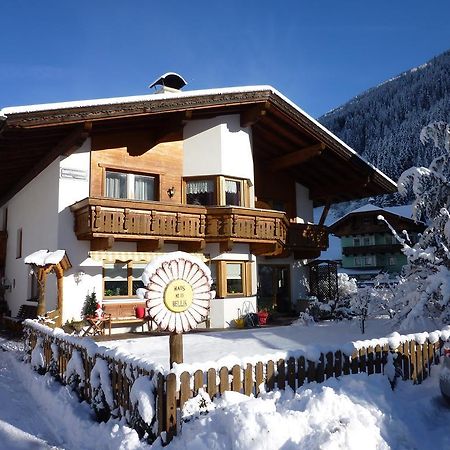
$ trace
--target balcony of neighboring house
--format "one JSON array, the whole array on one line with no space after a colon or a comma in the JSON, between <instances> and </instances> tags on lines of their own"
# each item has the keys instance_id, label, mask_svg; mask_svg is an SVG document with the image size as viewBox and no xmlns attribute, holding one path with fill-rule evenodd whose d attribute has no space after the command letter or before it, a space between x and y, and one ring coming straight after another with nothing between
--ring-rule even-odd
<instances>
[{"instance_id":1,"label":"balcony of neighboring house","mask_svg":"<svg viewBox=\"0 0 450 450\"><path fill-rule=\"evenodd\" d=\"M402 248L402 244L398 243L393 244L376 244L372 245L352 246L344 246L342 249L344 256L356 255L373 254L378 254L395 253L400 252Z\"/></svg>"},{"instance_id":2,"label":"balcony of neighboring house","mask_svg":"<svg viewBox=\"0 0 450 450\"><path fill-rule=\"evenodd\" d=\"M179 243L181 248L187 251L201 250L206 243L219 243L222 251L230 251L235 243L249 243L253 253L269 255L281 253L286 245L288 228L288 222L283 212L233 206L209 206L166 203L154 201L138 201L100 197L89 197L70 206L75 218L75 232L78 239L96 241L104 247L111 247L114 240L125 240L138 242L138 247L148 252L161 247L163 242Z\"/></svg>"},{"instance_id":3,"label":"balcony of neighboring house","mask_svg":"<svg viewBox=\"0 0 450 450\"><path fill-rule=\"evenodd\" d=\"M327 226L305 223L289 223L288 240L288 246L298 258L310 259L319 257L320 253L328 248L328 238L329 232Z\"/></svg>"},{"instance_id":4,"label":"balcony of neighboring house","mask_svg":"<svg viewBox=\"0 0 450 450\"><path fill-rule=\"evenodd\" d=\"M7 236L7 232L5 231L0 231L0 272L2 268L4 268L6 260L6 254Z\"/></svg>"}]
</instances>

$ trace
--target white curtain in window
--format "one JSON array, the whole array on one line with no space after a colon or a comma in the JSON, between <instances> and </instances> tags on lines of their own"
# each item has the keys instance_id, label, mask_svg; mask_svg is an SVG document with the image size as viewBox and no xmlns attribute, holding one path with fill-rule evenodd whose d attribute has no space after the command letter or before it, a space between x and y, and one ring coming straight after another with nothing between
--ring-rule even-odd
<instances>
[{"instance_id":1,"label":"white curtain in window","mask_svg":"<svg viewBox=\"0 0 450 450\"><path fill-rule=\"evenodd\" d=\"M226 266L226 273L227 279L239 280L242 279L242 265L238 263L227 263Z\"/></svg>"},{"instance_id":2,"label":"white curtain in window","mask_svg":"<svg viewBox=\"0 0 450 450\"><path fill-rule=\"evenodd\" d=\"M238 182L233 180L225 180L225 191L226 193L237 194L238 192Z\"/></svg>"},{"instance_id":3,"label":"white curtain in window","mask_svg":"<svg viewBox=\"0 0 450 450\"><path fill-rule=\"evenodd\" d=\"M213 180L191 180L186 183L186 193L189 194L194 194L209 193L214 192L214 185Z\"/></svg>"},{"instance_id":4,"label":"white curtain in window","mask_svg":"<svg viewBox=\"0 0 450 450\"><path fill-rule=\"evenodd\" d=\"M134 181L134 198L137 200L154 200L154 178L147 176L140 176L136 175Z\"/></svg>"}]
</instances>

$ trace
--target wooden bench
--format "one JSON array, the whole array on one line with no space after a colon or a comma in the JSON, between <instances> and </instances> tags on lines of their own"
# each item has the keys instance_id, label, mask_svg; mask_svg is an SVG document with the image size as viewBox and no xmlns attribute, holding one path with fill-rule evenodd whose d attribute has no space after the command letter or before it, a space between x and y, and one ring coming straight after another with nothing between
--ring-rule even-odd
<instances>
[{"instance_id":1,"label":"wooden bench","mask_svg":"<svg viewBox=\"0 0 450 450\"><path fill-rule=\"evenodd\" d=\"M149 324L149 320L148 317L140 318L136 318L136 307L140 306L145 308L147 302L139 300L132 302L125 302L103 303L102 307L105 314L110 316L111 325L140 325Z\"/></svg>"}]
</instances>

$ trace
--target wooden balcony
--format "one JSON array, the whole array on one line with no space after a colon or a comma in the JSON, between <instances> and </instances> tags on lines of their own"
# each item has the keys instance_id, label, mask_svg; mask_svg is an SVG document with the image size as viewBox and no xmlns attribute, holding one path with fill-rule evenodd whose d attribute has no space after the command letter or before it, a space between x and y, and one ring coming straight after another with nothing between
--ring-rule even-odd
<instances>
[{"instance_id":1,"label":"wooden balcony","mask_svg":"<svg viewBox=\"0 0 450 450\"><path fill-rule=\"evenodd\" d=\"M289 226L288 241L288 248L294 251L295 258L306 258L304 259L317 258L320 254L320 252L326 250L328 247L328 227L312 224L291 223Z\"/></svg>"},{"instance_id":2,"label":"wooden balcony","mask_svg":"<svg viewBox=\"0 0 450 450\"><path fill-rule=\"evenodd\" d=\"M313 253L319 254L321 250L326 249L328 244L327 228L308 224L289 224L284 213L279 211L228 206L218 206L210 207L154 202L139 202L121 199L116 199L89 197L71 206L75 220L75 232L78 239L100 242L102 249L110 248L115 239L120 240L137 241L139 250L150 251L162 247L164 241L182 244L180 248L189 251L201 250L206 243L219 243L222 251L230 251L235 243L249 243L253 253L259 255L278 255L284 252L293 251L306 258Z\"/></svg>"},{"instance_id":3,"label":"wooden balcony","mask_svg":"<svg viewBox=\"0 0 450 450\"><path fill-rule=\"evenodd\" d=\"M5 231L0 231L0 269L5 268L6 256L7 234L7 232Z\"/></svg>"},{"instance_id":4,"label":"wooden balcony","mask_svg":"<svg viewBox=\"0 0 450 450\"><path fill-rule=\"evenodd\" d=\"M207 215L206 238L206 242L220 242L222 251L230 251L235 242L250 243L252 252L259 255L275 255L281 253L286 243L287 236L288 222L284 213L278 211L250 208L227 206L207 207Z\"/></svg>"},{"instance_id":5,"label":"wooden balcony","mask_svg":"<svg viewBox=\"0 0 450 450\"><path fill-rule=\"evenodd\" d=\"M205 238L206 208L188 205L179 205L157 202L139 202L121 199L100 198L90 197L70 206L75 218L75 232L79 240L92 240L96 238L111 238L125 240L137 240L160 239L179 242L201 240Z\"/></svg>"}]
</instances>

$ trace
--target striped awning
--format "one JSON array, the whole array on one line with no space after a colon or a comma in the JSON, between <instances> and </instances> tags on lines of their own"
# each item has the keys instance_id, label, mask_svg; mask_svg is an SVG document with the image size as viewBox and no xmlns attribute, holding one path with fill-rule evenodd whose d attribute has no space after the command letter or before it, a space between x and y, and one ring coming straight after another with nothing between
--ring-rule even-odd
<instances>
[{"instance_id":1,"label":"striped awning","mask_svg":"<svg viewBox=\"0 0 450 450\"><path fill-rule=\"evenodd\" d=\"M89 251L89 257L94 260L101 262L116 262L114 261L128 262L129 261L138 263L139 262L151 262L154 258L167 254L163 252L131 252L109 251ZM198 258L202 261L205 262L210 259L208 255L201 253L192 253L192 255Z\"/></svg>"}]
</instances>

